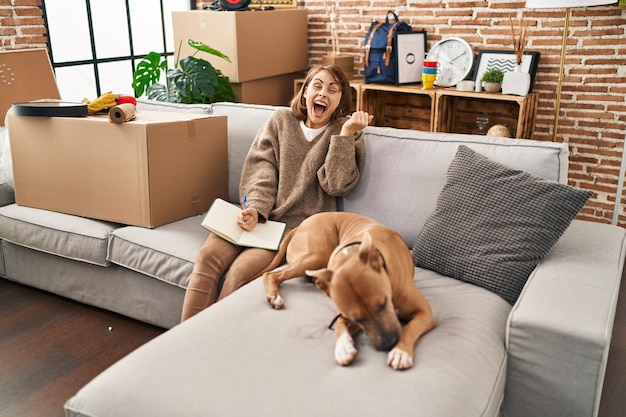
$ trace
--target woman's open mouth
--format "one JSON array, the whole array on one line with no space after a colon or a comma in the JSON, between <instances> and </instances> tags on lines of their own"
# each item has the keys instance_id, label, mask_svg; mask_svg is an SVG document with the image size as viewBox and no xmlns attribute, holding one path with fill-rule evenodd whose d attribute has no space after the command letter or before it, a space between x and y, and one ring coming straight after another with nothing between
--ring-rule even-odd
<instances>
[{"instance_id":1,"label":"woman's open mouth","mask_svg":"<svg viewBox=\"0 0 626 417\"><path fill-rule=\"evenodd\" d=\"M325 112L327 108L327 106L325 103L321 102L314 102L313 110L314 110L315 115L320 116L322 116Z\"/></svg>"}]
</instances>

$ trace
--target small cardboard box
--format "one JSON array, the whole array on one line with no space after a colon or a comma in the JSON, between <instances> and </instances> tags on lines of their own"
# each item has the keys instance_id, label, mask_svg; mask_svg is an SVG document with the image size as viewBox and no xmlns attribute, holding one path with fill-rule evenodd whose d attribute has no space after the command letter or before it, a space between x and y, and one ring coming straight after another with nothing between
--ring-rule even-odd
<instances>
[{"instance_id":1,"label":"small cardboard box","mask_svg":"<svg viewBox=\"0 0 626 417\"><path fill-rule=\"evenodd\" d=\"M13 162L16 204L119 223L152 228L205 212L216 197L227 198L228 187L227 152L227 124L225 116L210 116L179 113L141 111L133 121L118 124L110 123L106 115L80 118L20 116L9 114L8 125Z\"/></svg>"},{"instance_id":2,"label":"small cardboard box","mask_svg":"<svg viewBox=\"0 0 626 417\"><path fill-rule=\"evenodd\" d=\"M255 80L238 83L233 83L232 85L237 101L243 103L282 106L289 106L290 102L294 95L294 91L293 87L295 80L304 76L305 72L299 71L292 73L286 74Z\"/></svg>"},{"instance_id":3,"label":"small cardboard box","mask_svg":"<svg viewBox=\"0 0 626 417\"><path fill-rule=\"evenodd\" d=\"M227 76L234 84L308 69L307 9L277 9L265 11L241 11L235 12L195 10L172 13L174 42L176 50L175 55L180 52L180 59L197 52L196 57L205 59ZM204 43L230 57L231 63L207 53L197 51L187 45L187 38Z\"/></svg>"},{"instance_id":4,"label":"small cardboard box","mask_svg":"<svg viewBox=\"0 0 626 417\"><path fill-rule=\"evenodd\" d=\"M0 51L0 126L4 126L6 113L13 103L32 101L42 99L61 99L53 73L51 64L46 49L39 48L37 49L30 49L6 51Z\"/></svg>"}]
</instances>

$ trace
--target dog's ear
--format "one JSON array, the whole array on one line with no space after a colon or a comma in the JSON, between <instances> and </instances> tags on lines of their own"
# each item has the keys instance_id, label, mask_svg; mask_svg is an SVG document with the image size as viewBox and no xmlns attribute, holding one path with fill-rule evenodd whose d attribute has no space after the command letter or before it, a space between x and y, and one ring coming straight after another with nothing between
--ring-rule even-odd
<instances>
[{"instance_id":1,"label":"dog's ear","mask_svg":"<svg viewBox=\"0 0 626 417\"><path fill-rule=\"evenodd\" d=\"M368 264L377 272L381 271L383 266L379 255L377 250L372 243L372 238L368 231L364 232L361 244L359 247L359 258L363 263Z\"/></svg>"},{"instance_id":2,"label":"dog's ear","mask_svg":"<svg viewBox=\"0 0 626 417\"><path fill-rule=\"evenodd\" d=\"M305 271L306 275L312 277L314 281L316 286L321 290L328 294L330 282L332 278L332 271L328 269L324 268L317 270L309 270Z\"/></svg>"}]
</instances>

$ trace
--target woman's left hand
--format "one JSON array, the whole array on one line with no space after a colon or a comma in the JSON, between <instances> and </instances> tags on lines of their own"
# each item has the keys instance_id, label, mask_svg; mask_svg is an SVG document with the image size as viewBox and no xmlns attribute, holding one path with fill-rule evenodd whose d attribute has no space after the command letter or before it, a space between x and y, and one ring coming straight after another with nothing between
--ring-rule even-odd
<instances>
[{"instance_id":1,"label":"woman's left hand","mask_svg":"<svg viewBox=\"0 0 626 417\"><path fill-rule=\"evenodd\" d=\"M256 225L257 225L258 221L258 212L253 208L246 208L240 212L237 218L237 222L241 228L247 231L253 230Z\"/></svg>"},{"instance_id":2,"label":"woman's left hand","mask_svg":"<svg viewBox=\"0 0 626 417\"><path fill-rule=\"evenodd\" d=\"M361 111L356 111L349 117L347 121L343 124L340 135L345 136L352 136L358 131L362 130L371 123L373 119L373 115L369 115L367 112Z\"/></svg>"}]
</instances>

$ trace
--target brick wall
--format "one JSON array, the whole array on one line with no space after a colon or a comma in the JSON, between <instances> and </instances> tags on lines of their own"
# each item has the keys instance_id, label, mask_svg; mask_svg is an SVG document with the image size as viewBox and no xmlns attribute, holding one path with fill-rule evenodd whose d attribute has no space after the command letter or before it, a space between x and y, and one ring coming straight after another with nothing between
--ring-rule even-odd
<instances>
[{"instance_id":1,"label":"brick wall","mask_svg":"<svg viewBox=\"0 0 626 417\"><path fill-rule=\"evenodd\" d=\"M626 130L626 11L615 5L571 9L557 140L569 143L571 150L569 172L571 185L592 190L594 195L581 212L579 218L606 223L611 222ZM372 19L382 19L390 8L415 28L427 30L429 45L445 37L457 36L465 39L478 51L482 49L508 49L512 47L508 16L518 19L523 14L531 26L527 49L541 53L534 91L541 93L534 139L552 141L556 97L565 9L525 9L525 1L487 0L409 0L403 1L325 0L327 6L336 5L341 19L338 26L341 52L355 56L355 69L362 74L362 52L364 36ZM40 0L0 0L0 49L45 46L42 14L39 8ZM298 0L298 6L309 9L309 57L311 63L319 63L322 55L331 53L330 27L323 0ZM626 226L626 209L622 206L619 225Z\"/></svg>"},{"instance_id":2,"label":"brick wall","mask_svg":"<svg viewBox=\"0 0 626 417\"><path fill-rule=\"evenodd\" d=\"M0 49L15 49L39 47L46 47L47 39L44 24L43 13L41 7L41 0L0 0Z\"/></svg>"}]
</instances>

